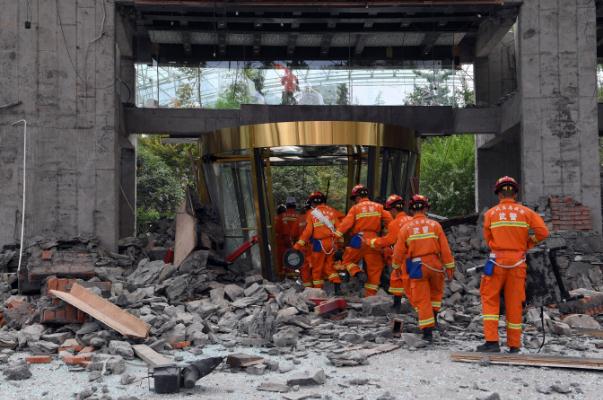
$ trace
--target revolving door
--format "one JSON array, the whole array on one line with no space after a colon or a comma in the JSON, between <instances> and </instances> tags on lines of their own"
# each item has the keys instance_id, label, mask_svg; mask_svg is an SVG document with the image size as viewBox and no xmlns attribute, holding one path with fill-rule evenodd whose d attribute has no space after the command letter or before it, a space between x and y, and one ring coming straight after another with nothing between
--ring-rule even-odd
<instances>
[{"instance_id":1,"label":"revolving door","mask_svg":"<svg viewBox=\"0 0 603 400\"><path fill-rule=\"evenodd\" d=\"M258 245L240 261L261 270L263 276L273 281L276 277L276 236L273 221L276 214L276 205L293 196L300 207L310 192L319 190L328 195L330 204L344 213L351 207L349 197L352 187L358 183L366 185L372 198L378 201L395 192L407 198L410 193L418 191L417 182L418 142L413 131L399 127L367 122L329 121L311 121L253 125L224 129L202 136L199 143L208 198L215 207L219 209L226 232L226 251L231 251L257 235Z\"/></svg>"}]
</instances>

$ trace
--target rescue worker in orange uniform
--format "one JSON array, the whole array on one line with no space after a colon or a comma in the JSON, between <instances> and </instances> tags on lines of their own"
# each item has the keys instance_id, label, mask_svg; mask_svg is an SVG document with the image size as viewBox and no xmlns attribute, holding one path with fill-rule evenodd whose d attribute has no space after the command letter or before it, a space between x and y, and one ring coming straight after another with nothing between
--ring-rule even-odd
<instances>
[{"instance_id":1,"label":"rescue worker in orange uniform","mask_svg":"<svg viewBox=\"0 0 603 400\"><path fill-rule=\"evenodd\" d=\"M499 204L486 211L484 218L484 237L491 251L490 256L484 267L480 288L485 343L477 347L478 352L500 352L498 328L500 309L500 297L503 293L506 309L506 321L507 343L510 353L520 352L523 309L522 304L525 300L525 287L527 270L526 259L526 252L548 237L549 231L539 214L515 201L520 187L514 178L504 176L496 182L494 191L498 195Z\"/></svg>"},{"instance_id":2,"label":"rescue worker in orange uniform","mask_svg":"<svg viewBox=\"0 0 603 400\"><path fill-rule=\"evenodd\" d=\"M296 210L296 200L292 197L287 197L285 207L285 213L279 214L278 209L282 210L282 204L277 209L277 213L280 217L279 223L275 226L276 230L277 240L278 274L280 278L284 278L287 273L283 266L283 258L285 253L288 249L292 248L299 235L299 216Z\"/></svg>"},{"instance_id":3,"label":"rescue worker in orange uniform","mask_svg":"<svg viewBox=\"0 0 603 400\"><path fill-rule=\"evenodd\" d=\"M455 268L455 263L445 234L440 224L426 216L429 206L429 201L427 197L417 194L411 198L409 208L413 215L412 219L403 225L399 233L398 239L394 248L393 268L406 268L410 281L411 297L414 305L418 311L418 324L423 334L423 339L429 342L433 342L433 329L436 325L436 318L441 306L444 289L445 274L449 281L453 279Z\"/></svg>"},{"instance_id":4,"label":"rescue worker in orange uniform","mask_svg":"<svg viewBox=\"0 0 603 400\"><path fill-rule=\"evenodd\" d=\"M310 247L310 243L306 243L300 250L304 256L304 261L303 265L300 269L300 276L302 283L304 287L313 287L312 281L311 260L312 248ZM302 209L300 210L298 228L299 226L300 233L304 231L307 225L307 219L311 209L310 203L307 200L306 203Z\"/></svg>"},{"instance_id":5,"label":"rescue worker in orange uniform","mask_svg":"<svg viewBox=\"0 0 603 400\"><path fill-rule=\"evenodd\" d=\"M351 191L351 198L356 204L352 206L348 213L338 225L335 235L341 238L345 233L351 229L354 236L345 250L342 261L349 274L360 282L364 284L364 296L372 296L377 293L384 264L381 252L367 244L372 239L377 238L383 224L388 225L393 219L390 213L384 210L384 206L368 199L368 189L362 185L356 185ZM358 265L360 259L364 259L366 272L361 270Z\"/></svg>"},{"instance_id":6,"label":"rescue worker in orange uniform","mask_svg":"<svg viewBox=\"0 0 603 400\"><path fill-rule=\"evenodd\" d=\"M401 309L401 301L403 294L410 300L410 281L408 275L404 269L397 266L394 270L392 261L393 257L393 247L397 241L399 233L403 225L413 218L409 216L404 212L404 201L402 197L393 193L387 199L385 205L385 209L391 213L394 219L388 226L387 234L383 237L371 239L369 242L370 248L383 249L386 260L389 258L389 265L392 265L390 280L389 292L394 296L394 301L393 308L396 313L399 313Z\"/></svg>"},{"instance_id":7,"label":"rescue worker in orange uniform","mask_svg":"<svg viewBox=\"0 0 603 400\"><path fill-rule=\"evenodd\" d=\"M344 215L332 207L326 204L326 196L322 193L318 191L312 193L308 199L313 209L307 216L306 226L294 248L300 251L307 243L312 242L311 264L313 288L323 288L325 275L329 281L334 284L335 295L339 295L341 279L334 267L334 255L336 248L335 238L333 234L335 226Z\"/></svg>"}]
</instances>

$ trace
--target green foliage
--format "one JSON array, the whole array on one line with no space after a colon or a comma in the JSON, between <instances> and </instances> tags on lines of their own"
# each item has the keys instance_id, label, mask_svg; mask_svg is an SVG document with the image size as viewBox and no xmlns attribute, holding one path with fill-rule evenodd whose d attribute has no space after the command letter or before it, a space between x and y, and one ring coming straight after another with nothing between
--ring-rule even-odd
<instances>
[{"instance_id":1,"label":"green foliage","mask_svg":"<svg viewBox=\"0 0 603 400\"><path fill-rule=\"evenodd\" d=\"M151 223L163 217L173 217L175 212L176 208L183 198L184 194L182 183L178 176L170 166L158 155L153 153L153 148L148 147L144 140L139 142L137 166L137 216L138 232L142 233L147 231Z\"/></svg>"},{"instance_id":2,"label":"green foliage","mask_svg":"<svg viewBox=\"0 0 603 400\"><path fill-rule=\"evenodd\" d=\"M423 140L421 146L420 181L420 191L432 200L432 212L445 216L453 216L462 215L474 212L475 162L475 138L471 135L455 135L446 137L436 137ZM461 79L461 90L453 94L448 87L446 81L453 73L449 71L435 71L431 72L415 71L417 75L428 81L426 86L418 87L409 95L407 104L414 105L435 105L462 106L475 103L474 93L464 78Z\"/></svg>"},{"instance_id":3,"label":"green foliage","mask_svg":"<svg viewBox=\"0 0 603 400\"><path fill-rule=\"evenodd\" d=\"M348 87L346 83L342 83L338 85L337 84L337 88L336 99L335 104L340 105L349 105L349 92Z\"/></svg>"},{"instance_id":4,"label":"green foliage","mask_svg":"<svg viewBox=\"0 0 603 400\"><path fill-rule=\"evenodd\" d=\"M475 182L474 173L475 153L474 148L476 139L471 135L455 135L447 137L436 137L423 140L421 147L421 167L420 182L421 192L429 197L432 203L432 212L446 216L455 216L468 214L474 212L474 188Z\"/></svg>"},{"instance_id":5,"label":"green foliage","mask_svg":"<svg viewBox=\"0 0 603 400\"><path fill-rule=\"evenodd\" d=\"M276 204L284 203L287 197L292 196L296 198L298 202L298 206L303 204L311 192L318 190L326 194L328 188L328 203L341 211L345 211L347 190L347 166L341 165L334 165L330 166L287 166L277 167L273 166L271 170L272 174L273 188L274 197Z\"/></svg>"},{"instance_id":6,"label":"green foliage","mask_svg":"<svg viewBox=\"0 0 603 400\"><path fill-rule=\"evenodd\" d=\"M219 109L233 109L240 108L240 104L251 103L251 98L246 79L238 77L240 79L235 79L231 85L221 92L216 101L214 108Z\"/></svg>"}]
</instances>

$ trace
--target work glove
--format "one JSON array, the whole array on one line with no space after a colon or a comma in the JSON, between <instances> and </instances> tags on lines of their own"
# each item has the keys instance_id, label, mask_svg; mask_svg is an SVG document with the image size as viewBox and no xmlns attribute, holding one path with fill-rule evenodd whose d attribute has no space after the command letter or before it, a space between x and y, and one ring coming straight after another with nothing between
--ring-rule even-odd
<instances>
[{"instance_id":1,"label":"work glove","mask_svg":"<svg viewBox=\"0 0 603 400\"><path fill-rule=\"evenodd\" d=\"M449 268L447 268L446 271L446 273L448 281L452 281L454 279L454 275L455 269Z\"/></svg>"}]
</instances>

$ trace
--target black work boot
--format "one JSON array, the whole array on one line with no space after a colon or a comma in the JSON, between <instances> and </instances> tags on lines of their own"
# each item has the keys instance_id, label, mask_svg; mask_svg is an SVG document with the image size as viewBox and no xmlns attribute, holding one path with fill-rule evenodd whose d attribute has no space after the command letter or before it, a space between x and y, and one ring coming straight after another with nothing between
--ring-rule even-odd
<instances>
[{"instance_id":1,"label":"black work boot","mask_svg":"<svg viewBox=\"0 0 603 400\"><path fill-rule=\"evenodd\" d=\"M363 287L366 282L367 282L368 278L367 274L363 271L361 271L357 273L354 276L354 277L358 283L359 282Z\"/></svg>"},{"instance_id":2,"label":"black work boot","mask_svg":"<svg viewBox=\"0 0 603 400\"><path fill-rule=\"evenodd\" d=\"M486 341L484 344L477 346L476 351L479 352L492 353L496 353L500 352L500 347L498 342L492 342Z\"/></svg>"},{"instance_id":3,"label":"black work boot","mask_svg":"<svg viewBox=\"0 0 603 400\"><path fill-rule=\"evenodd\" d=\"M334 292L333 292L335 296L340 296L341 294L341 290L340 283L335 283L333 284L334 290Z\"/></svg>"},{"instance_id":4,"label":"black work boot","mask_svg":"<svg viewBox=\"0 0 603 400\"><path fill-rule=\"evenodd\" d=\"M508 351L506 352L510 354L515 354L520 353L520 348L516 347L509 347Z\"/></svg>"},{"instance_id":5,"label":"black work boot","mask_svg":"<svg viewBox=\"0 0 603 400\"><path fill-rule=\"evenodd\" d=\"M393 296L393 300L392 311L397 314L400 314L401 312L401 297L397 296Z\"/></svg>"},{"instance_id":6,"label":"black work boot","mask_svg":"<svg viewBox=\"0 0 603 400\"><path fill-rule=\"evenodd\" d=\"M434 339L433 338L433 328L431 327L427 327L429 328L424 328L422 331L423 336L423 340L429 343L433 343Z\"/></svg>"}]
</instances>

